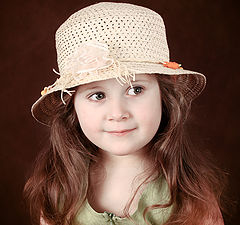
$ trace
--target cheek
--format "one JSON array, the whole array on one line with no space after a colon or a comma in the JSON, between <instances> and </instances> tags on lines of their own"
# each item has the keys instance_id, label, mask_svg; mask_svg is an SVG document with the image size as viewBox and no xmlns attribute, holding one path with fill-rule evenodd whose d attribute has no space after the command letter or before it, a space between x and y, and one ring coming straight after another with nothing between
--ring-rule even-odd
<instances>
[{"instance_id":1,"label":"cheek","mask_svg":"<svg viewBox=\"0 0 240 225\"><path fill-rule=\"evenodd\" d=\"M79 121L80 125L83 130L92 130L94 131L96 127L95 124L96 126L97 121L95 116L90 113L81 113L79 117Z\"/></svg>"},{"instance_id":2,"label":"cheek","mask_svg":"<svg viewBox=\"0 0 240 225\"><path fill-rule=\"evenodd\" d=\"M154 107L154 109L152 106L151 110L146 110L143 114L142 112L141 118L143 122L147 128L150 128L154 130L158 129L159 126L161 121L162 111L161 113L161 108Z\"/></svg>"},{"instance_id":3,"label":"cheek","mask_svg":"<svg viewBox=\"0 0 240 225\"><path fill-rule=\"evenodd\" d=\"M161 100L160 96L156 96L156 98L152 98L147 100L145 105L144 103L138 110L138 117L146 129L151 129L153 133L156 132L159 127L161 121L162 113L162 109Z\"/></svg>"},{"instance_id":4,"label":"cheek","mask_svg":"<svg viewBox=\"0 0 240 225\"><path fill-rule=\"evenodd\" d=\"M75 108L77 115L80 126L81 127L83 131L86 136L90 135L91 133L95 131L97 126L96 125L98 120L97 115L95 112L85 105L78 104L77 108Z\"/></svg>"}]
</instances>

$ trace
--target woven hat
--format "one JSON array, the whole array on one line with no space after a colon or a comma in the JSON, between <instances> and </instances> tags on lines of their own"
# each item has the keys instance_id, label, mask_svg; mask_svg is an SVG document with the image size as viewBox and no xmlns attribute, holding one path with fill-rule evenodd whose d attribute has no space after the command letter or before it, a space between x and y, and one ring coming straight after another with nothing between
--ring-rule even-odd
<instances>
[{"instance_id":1,"label":"woven hat","mask_svg":"<svg viewBox=\"0 0 240 225\"><path fill-rule=\"evenodd\" d=\"M55 112L56 105L61 101L64 105L64 95L73 95L70 89L79 85L112 78L116 78L120 84L129 83L135 79L135 74L156 74L179 75L178 79L181 79L187 83L186 97L191 100L198 96L205 87L206 80L203 74L184 69L177 63L169 61L169 51L167 43L165 28L163 20L159 14L149 9L144 7L126 3L101 2L82 9L70 16L58 29L55 37L56 41L57 59L59 72L55 71L59 76L55 83L47 87L41 92L42 96L34 103L31 110L34 118L41 123L48 125L51 123L51 119Z\"/></svg>"}]
</instances>

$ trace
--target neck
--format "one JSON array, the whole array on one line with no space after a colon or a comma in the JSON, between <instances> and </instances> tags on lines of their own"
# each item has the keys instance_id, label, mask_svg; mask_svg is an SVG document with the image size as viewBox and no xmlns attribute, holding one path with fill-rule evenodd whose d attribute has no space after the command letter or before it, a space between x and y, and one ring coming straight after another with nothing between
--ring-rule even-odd
<instances>
[{"instance_id":1,"label":"neck","mask_svg":"<svg viewBox=\"0 0 240 225\"><path fill-rule=\"evenodd\" d=\"M148 170L152 164L151 165L150 159L146 156L149 154L146 154L147 150L146 149L142 149L142 150L137 152L137 153L126 155L114 155L103 150L99 149L98 154L98 162L93 164L91 167L91 171L98 177L103 177L100 175L104 175L105 179L110 179L114 177L128 177L129 179L133 179L139 175L145 177L149 174Z\"/></svg>"},{"instance_id":2,"label":"neck","mask_svg":"<svg viewBox=\"0 0 240 225\"><path fill-rule=\"evenodd\" d=\"M121 156L117 155L113 155L108 153L104 153L102 154L101 155L102 165L107 169L121 169L128 168L126 169L135 168L141 168L145 166L147 160L143 154L133 154Z\"/></svg>"}]
</instances>

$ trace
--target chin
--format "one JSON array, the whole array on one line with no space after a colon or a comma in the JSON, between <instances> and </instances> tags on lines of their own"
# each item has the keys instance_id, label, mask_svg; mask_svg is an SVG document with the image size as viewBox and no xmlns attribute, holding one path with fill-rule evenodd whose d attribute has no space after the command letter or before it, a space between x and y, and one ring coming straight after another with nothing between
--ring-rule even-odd
<instances>
[{"instance_id":1,"label":"chin","mask_svg":"<svg viewBox=\"0 0 240 225\"><path fill-rule=\"evenodd\" d=\"M135 153L133 152L110 152L110 154L117 156L125 156Z\"/></svg>"},{"instance_id":2,"label":"chin","mask_svg":"<svg viewBox=\"0 0 240 225\"><path fill-rule=\"evenodd\" d=\"M113 149L103 150L103 152L113 155L118 156L125 156L138 153L142 150L141 149L137 150L138 149L127 149L123 147L117 149ZM126 150L121 150L124 149Z\"/></svg>"}]
</instances>

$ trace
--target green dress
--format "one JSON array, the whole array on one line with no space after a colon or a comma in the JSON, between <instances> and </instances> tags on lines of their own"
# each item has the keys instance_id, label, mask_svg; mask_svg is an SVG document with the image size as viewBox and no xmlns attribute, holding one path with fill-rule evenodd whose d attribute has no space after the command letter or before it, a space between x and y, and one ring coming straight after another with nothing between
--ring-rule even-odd
<instances>
[{"instance_id":1,"label":"green dress","mask_svg":"<svg viewBox=\"0 0 240 225\"><path fill-rule=\"evenodd\" d=\"M140 225L146 225L143 216L143 212L146 207L155 204L160 204L167 203L170 195L168 186L165 180L162 177L158 179L149 183L144 190L142 194L138 203L138 207L136 211L130 216L134 221L128 218L122 218L115 215L109 212L99 213L94 210L87 201L84 204L79 211L76 218L80 225ZM172 206L167 208L153 209L148 211L146 215L146 219L149 224L156 225L160 225L166 222L170 216L172 210Z\"/></svg>"}]
</instances>

